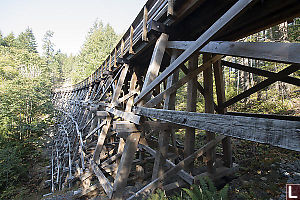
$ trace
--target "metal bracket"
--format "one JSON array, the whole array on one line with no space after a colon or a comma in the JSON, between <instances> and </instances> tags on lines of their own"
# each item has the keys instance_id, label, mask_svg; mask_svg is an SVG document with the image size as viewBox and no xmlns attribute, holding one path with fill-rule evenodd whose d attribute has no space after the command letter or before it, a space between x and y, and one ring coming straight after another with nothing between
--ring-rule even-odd
<instances>
[{"instance_id":1,"label":"metal bracket","mask_svg":"<svg viewBox=\"0 0 300 200\"><path fill-rule=\"evenodd\" d=\"M121 65L124 64L128 64L129 66L130 62L128 59L124 58L117 58L117 62L118 66L120 63Z\"/></svg>"},{"instance_id":2,"label":"metal bracket","mask_svg":"<svg viewBox=\"0 0 300 200\"><path fill-rule=\"evenodd\" d=\"M170 31L170 30L169 26L166 25L160 22L153 20L152 19L149 25L147 31L149 32L147 33L155 32L164 33L168 34Z\"/></svg>"}]
</instances>

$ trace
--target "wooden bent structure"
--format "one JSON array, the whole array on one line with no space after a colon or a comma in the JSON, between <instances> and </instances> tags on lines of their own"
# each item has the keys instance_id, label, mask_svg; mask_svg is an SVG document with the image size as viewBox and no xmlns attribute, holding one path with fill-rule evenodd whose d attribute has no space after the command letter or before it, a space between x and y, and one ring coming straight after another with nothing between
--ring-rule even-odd
<instances>
[{"instance_id":1,"label":"wooden bent structure","mask_svg":"<svg viewBox=\"0 0 300 200\"><path fill-rule=\"evenodd\" d=\"M300 44L292 43L262 43L234 42L239 39L300 15L300 4L298 0L267 0L263 1L249 0L210 1L206 0L156 0L149 0L133 22L131 26L106 60L93 74L82 82L71 87L58 88L53 91L53 101L57 109L57 131L53 142L52 157L52 191L65 187L76 179L80 179L82 186L80 195L84 195L98 188L103 188L108 197L114 199L126 198L130 199L139 198L158 187L168 190L182 186L194 184L201 176L208 175L214 179L228 175L233 169L231 137L267 144L300 152L300 123L298 117L228 112L226 108L277 81L300 86L300 80L289 75L300 69ZM240 70L266 77L264 81L230 99L225 99L223 65ZM223 56L232 56L290 64L289 66L277 73L222 60ZM175 111L176 91L187 83L187 111ZM195 129L206 130L206 143L199 149L195 149ZM196 113L196 100L198 91L205 97L205 113ZM197 174L194 169L194 161L204 156L205 170ZM185 129L184 144L177 142L175 131L179 129ZM221 155L216 154L216 147L220 142L223 151ZM197 81L197 76L203 72L203 85ZM214 91L213 80L215 84L217 103L213 97ZM179 78L180 69L185 76ZM125 192L131 190L132 194ZM201 55L202 61L198 61ZM184 65L188 60L188 66Z\"/></svg>"}]
</instances>

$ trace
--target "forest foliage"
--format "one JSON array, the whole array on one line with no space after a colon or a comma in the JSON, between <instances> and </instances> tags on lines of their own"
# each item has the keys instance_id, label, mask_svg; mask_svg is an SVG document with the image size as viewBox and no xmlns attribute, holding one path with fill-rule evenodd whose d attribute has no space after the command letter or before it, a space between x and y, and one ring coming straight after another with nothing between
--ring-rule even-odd
<instances>
[{"instance_id":1,"label":"forest foliage","mask_svg":"<svg viewBox=\"0 0 300 200\"><path fill-rule=\"evenodd\" d=\"M37 43L32 29L28 27L25 31L16 36L12 33L5 36L0 33L0 111L0 199L11 199L16 195L20 196L20 192L25 184L30 180L30 168L37 162L41 162L42 139L45 139L45 132L49 126L53 123L53 109L51 101L51 89L65 83L71 84L80 81L86 77L99 66L102 61L106 58L119 37L110 25L104 26L102 22L97 20L91 28L82 47L78 55L67 55L59 50L56 50L53 41L54 32L49 30L45 33L42 45L42 52L38 52L37 47Z\"/></svg>"},{"instance_id":2,"label":"forest foliage","mask_svg":"<svg viewBox=\"0 0 300 200\"><path fill-rule=\"evenodd\" d=\"M43 51L38 53L36 40L32 29L28 28L17 36L12 33L5 36L0 33L0 134L0 199L10 199L19 192L19 188L30 179L28 172L31 166L40 159L41 140L47 128L52 122L53 110L51 102L51 89L58 86L77 83L87 77L102 64L120 38L109 24L105 25L97 19L88 33L85 41L78 55L68 55L56 49L53 40L54 32L49 30L44 35L42 47ZM280 82L278 82L240 102L229 109L237 111L247 111L265 113L274 113L298 115L300 111L293 105L299 105L299 91L296 87ZM261 41L272 42L276 41L291 42L300 42L300 20L296 18L292 24L284 23L243 39L243 41ZM264 79L253 74L225 67L224 72L227 99L250 88ZM241 58L228 57L224 59L242 64L276 72L286 67L287 65L264 61ZM186 109L186 85L178 90L176 106L178 110ZM204 100L199 94L197 104L197 111L202 112L204 108ZM204 80L201 74L198 79L200 83ZM299 78L299 72L292 75Z\"/></svg>"}]
</instances>

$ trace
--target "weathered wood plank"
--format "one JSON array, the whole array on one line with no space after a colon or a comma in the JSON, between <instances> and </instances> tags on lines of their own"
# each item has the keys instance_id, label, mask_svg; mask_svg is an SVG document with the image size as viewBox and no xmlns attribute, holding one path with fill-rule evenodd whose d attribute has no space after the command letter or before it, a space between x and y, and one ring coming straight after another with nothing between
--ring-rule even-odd
<instances>
[{"instance_id":1,"label":"weathered wood plank","mask_svg":"<svg viewBox=\"0 0 300 200\"><path fill-rule=\"evenodd\" d=\"M147 191L155 189L158 185L160 181L165 180L175 174L182 169L183 169L185 163L191 162L200 156L201 156L206 152L213 147L225 137L226 136L218 136L213 140L208 143L198 150L188 157L181 161L180 162L165 173L163 175L156 179L151 182L129 198L126 200L130 200L140 196L142 194Z\"/></svg>"},{"instance_id":2,"label":"weathered wood plank","mask_svg":"<svg viewBox=\"0 0 300 200\"><path fill-rule=\"evenodd\" d=\"M124 65L124 66L120 75L115 91L112 98L112 104L116 104L117 101L121 93L121 90L123 86L124 81L126 77L128 71L129 65L125 64Z\"/></svg>"},{"instance_id":3,"label":"weathered wood plank","mask_svg":"<svg viewBox=\"0 0 300 200\"><path fill-rule=\"evenodd\" d=\"M170 126L168 129L163 129L162 126L159 132L159 140L158 138L159 146L159 151L156 152L155 158L152 175L152 180L156 179L164 173L164 169L163 168L165 164L168 151L169 142L169 138L170 134L174 134L174 132ZM172 94L169 94L166 96L163 108L166 109L175 109L176 92ZM178 80L179 72L177 69L168 79L167 82L167 88L170 88ZM174 51L172 54L170 62L172 62L178 57L179 53L179 52ZM176 151L176 152L178 156L178 152L176 144L176 142L174 147ZM171 135L174 137L176 136Z\"/></svg>"},{"instance_id":4,"label":"weathered wood plank","mask_svg":"<svg viewBox=\"0 0 300 200\"><path fill-rule=\"evenodd\" d=\"M108 107L107 106L106 111L118 117L120 117L124 119L125 120L135 123L135 124L139 124L140 122L140 116L136 115L131 112L126 112L118 110L114 108L110 108Z\"/></svg>"},{"instance_id":5,"label":"weathered wood plank","mask_svg":"<svg viewBox=\"0 0 300 200\"><path fill-rule=\"evenodd\" d=\"M259 118L239 116L233 116L217 114L203 113L197 113L181 111L175 111L158 109L137 107L136 114L148 117L150 117L162 120L199 129L223 134L225 135L247 140L261 143L265 143L284 148L297 151L300 151L300 121L291 121Z\"/></svg>"},{"instance_id":6,"label":"weathered wood plank","mask_svg":"<svg viewBox=\"0 0 300 200\"><path fill-rule=\"evenodd\" d=\"M119 104L125 101L133 96L139 92L135 90L131 92L130 92L124 96L119 99L118 99L116 104Z\"/></svg>"},{"instance_id":7,"label":"weathered wood plank","mask_svg":"<svg viewBox=\"0 0 300 200\"><path fill-rule=\"evenodd\" d=\"M221 60L220 60L213 64L216 89L217 99L218 104L221 104L226 101L225 90L225 86L223 73L223 69L221 65ZM232 167L232 154L231 139L230 137L226 137L222 142L223 150L223 157L224 165L229 168ZM217 111L220 114L225 114L227 111L226 107Z\"/></svg>"},{"instance_id":8,"label":"weathered wood plank","mask_svg":"<svg viewBox=\"0 0 300 200\"><path fill-rule=\"evenodd\" d=\"M91 168L92 168L100 183L104 190L108 196L110 198L111 198L113 190L113 188L110 182L105 176L99 168L94 161L91 161Z\"/></svg>"},{"instance_id":9,"label":"weathered wood plank","mask_svg":"<svg viewBox=\"0 0 300 200\"><path fill-rule=\"evenodd\" d=\"M156 42L153 52L151 60L145 77L144 82L142 89L142 91L156 78L159 72L161 63L163 58L167 42L168 38L168 35L164 33L163 32ZM151 98L151 94L150 94L146 96L144 100L147 101Z\"/></svg>"},{"instance_id":10,"label":"weathered wood plank","mask_svg":"<svg viewBox=\"0 0 300 200\"><path fill-rule=\"evenodd\" d=\"M133 72L130 82L130 86L129 91L131 93L133 93L134 89L135 91L137 80L137 76L135 72ZM132 95L128 100L126 104L126 106L125 111L127 112L131 112L133 104L134 98ZM138 88L137 91L139 91Z\"/></svg>"},{"instance_id":11,"label":"weathered wood plank","mask_svg":"<svg viewBox=\"0 0 300 200\"><path fill-rule=\"evenodd\" d=\"M121 199L124 191L125 185L126 187L128 177L131 169L131 165L135 155L140 137L140 133L133 133L127 138L126 143L122 155L115 179L113 186L114 196L114 198L119 199Z\"/></svg>"},{"instance_id":12,"label":"weathered wood plank","mask_svg":"<svg viewBox=\"0 0 300 200\"><path fill-rule=\"evenodd\" d=\"M187 105L186 107L187 111L192 112L196 112L197 93L196 84L197 80L197 76L194 76L194 78L190 79L187 85ZM188 157L190 155L194 152L195 142L195 128L187 127L185 131L184 146L184 158ZM188 64L189 70L192 71L198 68L198 54L194 54L194 55L190 57ZM191 163L186 164L184 168L186 172L192 172L193 170L193 162L189 162ZM210 65L207 66L211 66L211 63ZM205 61L202 62L205 63Z\"/></svg>"},{"instance_id":13,"label":"weathered wood plank","mask_svg":"<svg viewBox=\"0 0 300 200\"><path fill-rule=\"evenodd\" d=\"M194 182L194 177L185 171L183 170L181 170L177 172L177 175L189 184L192 185ZM141 144L139 144L139 148L142 149L143 149L153 156L157 155L156 154L156 151L151 148L148 146ZM169 167L170 168L175 166L175 164L169 160L167 159L166 158L166 163L167 167Z\"/></svg>"},{"instance_id":14,"label":"weathered wood plank","mask_svg":"<svg viewBox=\"0 0 300 200\"><path fill-rule=\"evenodd\" d=\"M85 138L86 139L93 135L94 134L106 124L106 121L103 121L103 122L89 133Z\"/></svg>"},{"instance_id":15,"label":"weathered wood plank","mask_svg":"<svg viewBox=\"0 0 300 200\"><path fill-rule=\"evenodd\" d=\"M153 169L152 176L152 180L154 180L163 174L163 166L164 166L167 155L168 147L168 142L169 136L167 131L160 131L159 134L159 151L156 151L155 159Z\"/></svg>"},{"instance_id":16,"label":"weathered wood plank","mask_svg":"<svg viewBox=\"0 0 300 200\"><path fill-rule=\"evenodd\" d=\"M110 117L108 117L104 120L106 121L106 125L104 125L99 136L98 137L96 148L93 155L93 161L98 164L100 163L100 153L101 153L108 130L110 127L111 122L112 118Z\"/></svg>"},{"instance_id":17,"label":"weathered wood plank","mask_svg":"<svg viewBox=\"0 0 300 200\"><path fill-rule=\"evenodd\" d=\"M126 67L123 65L124 66L120 67L118 72L110 82L108 80L107 85L104 90L101 96L97 101L97 102L101 101L101 100L106 94L108 90L113 84L115 80L122 71L123 67Z\"/></svg>"},{"instance_id":18,"label":"weathered wood plank","mask_svg":"<svg viewBox=\"0 0 300 200\"><path fill-rule=\"evenodd\" d=\"M109 116L109 113L105 111L97 111L96 114L96 116L100 118L104 118Z\"/></svg>"},{"instance_id":19,"label":"weathered wood plank","mask_svg":"<svg viewBox=\"0 0 300 200\"><path fill-rule=\"evenodd\" d=\"M165 70L153 81L145 88L144 88L140 94L136 99L135 97L135 104L139 102L148 94L159 84L165 79L173 73L179 66L181 64L187 60L194 52L204 47L212 38L217 33L247 7L253 0L240 0L233 6L221 17L208 29L197 39L193 45L189 46L189 48L184 51L175 61L171 63L169 67Z\"/></svg>"},{"instance_id":20,"label":"weathered wood plank","mask_svg":"<svg viewBox=\"0 0 300 200\"><path fill-rule=\"evenodd\" d=\"M204 53L209 53L241 57L257 59L271 61L287 63L300 63L300 59L297 53L300 51L300 43L289 43L267 42L240 42L218 41L211 41L201 49L200 48L199 52ZM186 50L190 45L194 44L194 41L168 41L167 48L176 49Z\"/></svg>"},{"instance_id":21,"label":"weathered wood plank","mask_svg":"<svg viewBox=\"0 0 300 200\"><path fill-rule=\"evenodd\" d=\"M130 133L134 132L138 132L134 123L131 123L127 121L115 121L113 124L113 130L114 128L116 132L126 132Z\"/></svg>"},{"instance_id":22,"label":"weathered wood plank","mask_svg":"<svg viewBox=\"0 0 300 200\"><path fill-rule=\"evenodd\" d=\"M213 88L213 86L212 65L210 65L207 69L203 71L203 80L204 90L205 108L205 113L214 113ZM207 153L206 155L207 163L207 169L208 173L213 174L214 174L216 170L215 167L216 156L215 155L215 148L211 148ZM214 139L215 137L215 133L210 131L206 131L206 139L208 142ZM203 53L203 62L212 58L212 54L209 54L205 53L204 55Z\"/></svg>"},{"instance_id":23,"label":"weathered wood plank","mask_svg":"<svg viewBox=\"0 0 300 200\"><path fill-rule=\"evenodd\" d=\"M130 28L130 34L129 41L130 39L129 50L129 54L134 54L133 45L133 37L134 29L132 25Z\"/></svg>"},{"instance_id":24,"label":"weathered wood plank","mask_svg":"<svg viewBox=\"0 0 300 200\"><path fill-rule=\"evenodd\" d=\"M121 157L123 155L120 153L118 153L114 155L109 158L103 162L102 161L101 166L103 169L106 165L107 166L114 161Z\"/></svg>"},{"instance_id":25,"label":"weathered wood plank","mask_svg":"<svg viewBox=\"0 0 300 200\"><path fill-rule=\"evenodd\" d=\"M148 10L146 6L144 6L143 21L143 28L142 37L142 41L148 41L147 34L148 31L147 30L148 12Z\"/></svg>"}]
</instances>

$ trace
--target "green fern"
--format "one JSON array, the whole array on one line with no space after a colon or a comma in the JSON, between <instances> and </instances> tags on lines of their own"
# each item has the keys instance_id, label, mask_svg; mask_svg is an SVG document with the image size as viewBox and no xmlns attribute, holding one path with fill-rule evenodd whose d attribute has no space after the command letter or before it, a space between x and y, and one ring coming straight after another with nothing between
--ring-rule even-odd
<instances>
[{"instance_id":1,"label":"green fern","mask_svg":"<svg viewBox=\"0 0 300 200\"><path fill-rule=\"evenodd\" d=\"M200 178L199 183L201 184L197 185L192 185L190 189L184 188L182 189L185 193L168 198L163 190L159 189L153 194L147 199L149 200L181 200L185 199L196 200L227 200L228 198L228 194L229 186L227 185L222 189L218 192L212 181L207 177L204 178Z\"/></svg>"},{"instance_id":2,"label":"green fern","mask_svg":"<svg viewBox=\"0 0 300 200\"><path fill-rule=\"evenodd\" d=\"M149 197L148 200L168 200L168 199L164 191L160 189L157 189L159 190L155 190L157 191Z\"/></svg>"},{"instance_id":3,"label":"green fern","mask_svg":"<svg viewBox=\"0 0 300 200\"><path fill-rule=\"evenodd\" d=\"M200 185L199 186L195 185L192 185L190 190L185 188L183 189L190 198L192 200L227 200L228 198L228 192L229 186L227 185L222 189L219 191L218 192L213 183L210 179L206 177L207 178L200 178L199 183L200 181Z\"/></svg>"}]
</instances>

